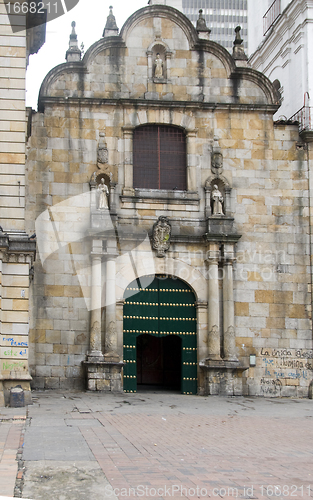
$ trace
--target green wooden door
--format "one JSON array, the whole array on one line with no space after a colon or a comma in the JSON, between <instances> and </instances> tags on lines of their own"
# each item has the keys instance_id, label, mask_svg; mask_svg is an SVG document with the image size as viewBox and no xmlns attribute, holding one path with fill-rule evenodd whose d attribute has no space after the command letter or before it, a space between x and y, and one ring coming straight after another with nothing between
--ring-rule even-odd
<instances>
[{"instance_id":1,"label":"green wooden door","mask_svg":"<svg viewBox=\"0 0 313 500\"><path fill-rule=\"evenodd\" d=\"M124 392L137 392L137 368L136 363L137 359L136 348L138 335L146 334L161 337L172 335L179 336L181 340L181 393L186 394L197 394L197 333L195 298L194 293L184 282L170 277L156 276L150 285L145 288L141 288L139 280L135 280L127 288L125 294L125 302L123 312L123 357L125 364L123 372L123 382Z\"/></svg>"}]
</instances>

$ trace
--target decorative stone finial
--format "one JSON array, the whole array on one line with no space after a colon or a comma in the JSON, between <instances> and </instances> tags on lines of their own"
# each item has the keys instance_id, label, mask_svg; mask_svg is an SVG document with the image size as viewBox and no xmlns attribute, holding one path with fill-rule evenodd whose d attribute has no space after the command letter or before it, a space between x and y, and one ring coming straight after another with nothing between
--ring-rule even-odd
<instances>
[{"instance_id":1,"label":"decorative stone finial","mask_svg":"<svg viewBox=\"0 0 313 500\"><path fill-rule=\"evenodd\" d=\"M243 40L241 37L240 30L241 32L241 27L237 26L235 29L236 36L235 37L233 51L233 58L236 60L243 61L247 61L247 57L244 50L243 44Z\"/></svg>"},{"instance_id":2,"label":"decorative stone finial","mask_svg":"<svg viewBox=\"0 0 313 500\"><path fill-rule=\"evenodd\" d=\"M72 31L69 38L69 48L66 53L65 57L67 62L73 62L80 61L81 59L81 51L78 46L78 42L77 35L75 31L76 23L74 20L71 24L72 28Z\"/></svg>"},{"instance_id":3,"label":"decorative stone finial","mask_svg":"<svg viewBox=\"0 0 313 500\"><path fill-rule=\"evenodd\" d=\"M109 15L107 18L106 26L105 27L103 33L103 37L113 36L117 36L119 31L118 27L117 26L115 17L113 14L113 8L111 5L109 8L110 10Z\"/></svg>"},{"instance_id":4,"label":"decorative stone finial","mask_svg":"<svg viewBox=\"0 0 313 500\"><path fill-rule=\"evenodd\" d=\"M74 20L71 24L72 28L72 32L70 36L70 39L74 39L77 40L77 36L75 31L76 23Z\"/></svg>"},{"instance_id":5,"label":"decorative stone finial","mask_svg":"<svg viewBox=\"0 0 313 500\"><path fill-rule=\"evenodd\" d=\"M199 38L205 39L209 39L209 36L211 32L211 30L207 27L206 22L203 16L203 11L201 8L199 11L199 17L196 24L196 28Z\"/></svg>"}]
</instances>

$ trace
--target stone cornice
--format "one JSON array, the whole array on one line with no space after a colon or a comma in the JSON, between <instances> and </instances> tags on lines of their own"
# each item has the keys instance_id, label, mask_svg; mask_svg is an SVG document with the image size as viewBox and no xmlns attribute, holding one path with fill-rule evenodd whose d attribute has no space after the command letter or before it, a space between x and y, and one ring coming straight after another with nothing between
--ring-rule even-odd
<instances>
[{"instance_id":1,"label":"stone cornice","mask_svg":"<svg viewBox=\"0 0 313 500\"><path fill-rule=\"evenodd\" d=\"M311 142L309 143L313 142L313 130L303 130L300 134L301 139L305 142L307 143Z\"/></svg>"},{"instance_id":2,"label":"stone cornice","mask_svg":"<svg viewBox=\"0 0 313 500\"><path fill-rule=\"evenodd\" d=\"M226 69L229 76L236 68L235 60L232 57L228 50L218 43L211 40L198 40L196 45L194 47L195 50L202 50L206 52L211 53L217 57L222 63Z\"/></svg>"},{"instance_id":3,"label":"stone cornice","mask_svg":"<svg viewBox=\"0 0 313 500\"><path fill-rule=\"evenodd\" d=\"M20 235L11 235L7 233L0 234L0 243L1 259L3 262L14 263L27 263L32 265L36 252L36 240L30 240L26 233Z\"/></svg>"},{"instance_id":4,"label":"stone cornice","mask_svg":"<svg viewBox=\"0 0 313 500\"><path fill-rule=\"evenodd\" d=\"M271 82L264 74L257 71L251 68L245 67L236 67L236 70L232 73L231 78L242 78L243 80L247 80L253 82L261 88L269 102L274 105L280 107L280 95Z\"/></svg>"},{"instance_id":5,"label":"stone cornice","mask_svg":"<svg viewBox=\"0 0 313 500\"><path fill-rule=\"evenodd\" d=\"M241 235L237 234L230 234L206 233L203 238L208 242L230 243L237 243L241 237Z\"/></svg>"},{"instance_id":6,"label":"stone cornice","mask_svg":"<svg viewBox=\"0 0 313 500\"><path fill-rule=\"evenodd\" d=\"M119 99L79 98L47 97L43 97L40 99L41 107L40 111L43 111L44 105L78 105L87 107L94 106L98 107L102 105L108 106L135 107L137 110L139 106L145 107L168 108L180 108L212 110L257 111L273 114L277 111L280 106L279 104L262 104L234 103L186 101L167 101L125 98ZM240 70L245 70L248 68L236 68ZM240 77L238 73L238 78Z\"/></svg>"},{"instance_id":7,"label":"stone cornice","mask_svg":"<svg viewBox=\"0 0 313 500\"><path fill-rule=\"evenodd\" d=\"M106 49L113 47L122 49L126 48L125 42L121 39L120 35L118 36L112 36L103 38L99 40L90 46L86 52L81 62L82 65L87 66L97 55L97 54Z\"/></svg>"}]
</instances>

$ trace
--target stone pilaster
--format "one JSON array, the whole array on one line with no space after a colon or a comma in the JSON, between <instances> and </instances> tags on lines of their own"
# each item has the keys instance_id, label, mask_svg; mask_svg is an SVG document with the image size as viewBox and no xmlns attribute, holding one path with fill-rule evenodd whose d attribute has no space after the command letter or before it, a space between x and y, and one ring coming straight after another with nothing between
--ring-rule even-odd
<instances>
[{"instance_id":1,"label":"stone pilaster","mask_svg":"<svg viewBox=\"0 0 313 500\"><path fill-rule=\"evenodd\" d=\"M101 279L101 255L96 254L92 256L92 273L91 296L91 310L90 333L90 346L89 357L94 357L103 358L101 347Z\"/></svg>"},{"instance_id":2,"label":"stone pilaster","mask_svg":"<svg viewBox=\"0 0 313 500\"><path fill-rule=\"evenodd\" d=\"M224 245L223 281L223 338L224 356L226 360L233 361L237 361L235 338L235 327L234 308L233 285L233 268L234 254L232 245Z\"/></svg>"},{"instance_id":3,"label":"stone pilaster","mask_svg":"<svg viewBox=\"0 0 313 500\"><path fill-rule=\"evenodd\" d=\"M187 191L197 191L196 163L196 140L197 130L187 130Z\"/></svg>"},{"instance_id":4,"label":"stone pilaster","mask_svg":"<svg viewBox=\"0 0 313 500\"><path fill-rule=\"evenodd\" d=\"M171 78L171 62L172 52L170 51L166 51L165 55L166 59L166 76L168 82Z\"/></svg>"},{"instance_id":5,"label":"stone pilaster","mask_svg":"<svg viewBox=\"0 0 313 500\"><path fill-rule=\"evenodd\" d=\"M110 182L110 188L109 201L110 215L116 215L117 204L116 203L116 195L115 190L117 183L114 182Z\"/></svg>"},{"instance_id":6,"label":"stone pilaster","mask_svg":"<svg viewBox=\"0 0 313 500\"><path fill-rule=\"evenodd\" d=\"M213 243L209 243L209 256L207 260L209 267L208 294L209 299L208 306L208 358L214 360L220 360L220 315L219 292L218 272L219 252L219 244Z\"/></svg>"},{"instance_id":7,"label":"stone pilaster","mask_svg":"<svg viewBox=\"0 0 313 500\"><path fill-rule=\"evenodd\" d=\"M126 195L130 195L130 196L134 195L133 182L133 127L123 127L124 151L124 185L123 194Z\"/></svg>"},{"instance_id":8,"label":"stone pilaster","mask_svg":"<svg viewBox=\"0 0 313 500\"><path fill-rule=\"evenodd\" d=\"M211 204L211 185L209 184L205 186L205 217L207 218L211 216L212 215Z\"/></svg>"},{"instance_id":9,"label":"stone pilaster","mask_svg":"<svg viewBox=\"0 0 313 500\"><path fill-rule=\"evenodd\" d=\"M116 250L116 242L115 237L106 239L106 241L99 240L93 241L93 250L98 249L92 256L92 279L91 302L92 309L91 316L90 351L85 365L87 373L87 379L88 389L93 391L122 392L122 383L121 372L123 365L117 353L116 303L115 288L116 266L115 259L117 255ZM101 349L101 304L105 306L106 310L105 333L105 352L103 356ZM102 285L101 266L102 256L105 261L105 300L104 305L102 302ZM106 247L106 253L101 253L104 243Z\"/></svg>"},{"instance_id":10,"label":"stone pilaster","mask_svg":"<svg viewBox=\"0 0 313 500\"><path fill-rule=\"evenodd\" d=\"M207 354L208 324L207 325L208 317L208 302L196 302L197 318L197 359L199 364L199 360L206 358ZM200 382L199 387L203 387L203 383L200 379L203 373L198 370L198 379Z\"/></svg>"},{"instance_id":11,"label":"stone pilaster","mask_svg":"<svg viewBox=\"0 0 313 500\"><path fill-rule=\"evenodd\" d=\"M152 80L153 76L153 54L152 50L148 50L147 52L148 68L148 76L149 80Z\"/></svg>"},{"instance_id":12,"label":"stone pilaster","mask_svg":"<svg viewBox=\"0 0 313 500\"><path fill-rule=\"evenodd\" d=\"M116 269L115 256L108 255L106 263L106 279L105 283L106 295L106 319L105 342L105 359L115 360L119 360L119 357L117 353L117 339L116 316L116 296L115 289Z\"/></svg>"}]
</instances>

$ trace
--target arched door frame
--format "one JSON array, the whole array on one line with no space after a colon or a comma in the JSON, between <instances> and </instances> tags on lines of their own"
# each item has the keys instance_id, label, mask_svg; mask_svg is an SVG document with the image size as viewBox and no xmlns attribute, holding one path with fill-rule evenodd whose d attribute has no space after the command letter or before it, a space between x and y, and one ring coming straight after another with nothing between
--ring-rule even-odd
<instances>
[{"instance_id":1,"label":"arched door frame","mask_svg":"<svg viewBox=\"0 0 313 500\"><path fill-rule=\"evenodd\" d=\"M179 371L181 375L180 385L182 394L197 394L198 388L197 325L197 317L196 296L191 287L187 285L185 281L169 275L159 274L161 275L146 275L132 281L126 289L125 296L125 302L123 310L123 360L124 364L123 387L125 392L137 392L137 377L138 373L137 366L138 361L137 352L137 338L142 334L146 334L163 339L174 336L181 338L180 363ZM161 373L159 369L158 379Z\"/></svg>"},{"instance_id":2,"label":"arched door frame","mask_svg":"<svg viewBox=\"0 0 313 500\"><path fill-rule=\"evenodd\" d=\"M203 275L198 270L186 263L167 256L163 259L154 257L148 270L146 266L145 252L140 252L135 268L130 263L126 258L124 264L119 266L116 283L117 311L117 342L119 355L122 357L123 353L123 314L124 294L127 287L133 280L149 274L164 274L173 276L185 282L192 290L195 294L196 298L197 320L197 342L198 362L208 356L208 286L207 281ZM198 377L200 386L201 374L198 367ZM147 258L151 259L151 252L147 252Z\"/></svg>"}]
</instances>

